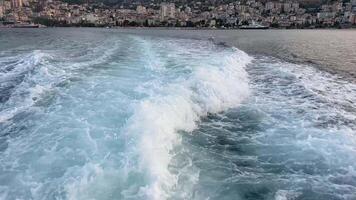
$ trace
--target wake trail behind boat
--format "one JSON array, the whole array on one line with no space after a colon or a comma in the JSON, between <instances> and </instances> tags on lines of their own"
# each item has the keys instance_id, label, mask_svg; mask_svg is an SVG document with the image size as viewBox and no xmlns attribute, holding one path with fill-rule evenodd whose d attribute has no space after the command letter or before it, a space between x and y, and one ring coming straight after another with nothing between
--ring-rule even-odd
<instances>
[{"instance_id":1,"label":"wake trail behind boat","mask_svg":"<svg viewBox=\"0 0 356 200\"><path fill-rule=\"evenodd\" d=\"M102 200L121 199L345 199L354 199L356 194L355 125L355 85L337 76L319 70L308 65L294 64L268 56L249 55L237 48L216 44L210 41L122 33L116 30L89 29L81 32L76 29L56 30L46 29L34 36L43 35L43 40L38 44L22 35L17 37L24 45L14 42L13 47L0 51L0 166L0 199L70 199L77 200L98 199Z\"/></svg>"}]
</instances>

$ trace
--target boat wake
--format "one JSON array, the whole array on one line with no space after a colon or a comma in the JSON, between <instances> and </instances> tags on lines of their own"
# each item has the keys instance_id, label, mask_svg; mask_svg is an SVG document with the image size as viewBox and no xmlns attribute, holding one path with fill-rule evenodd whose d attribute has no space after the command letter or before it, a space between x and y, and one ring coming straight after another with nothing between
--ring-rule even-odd
<instances>
[{"instance_id":1,"label":"boat wake","mask_svg":"<svg viewBox=\"0 0 356 200\"><path fill-rule=\"evenodd\" d=\"M249 96L248 77L244 67L251 62L252 58L245 53L235 48L231 49L217 47L210 43L206 43L201 49L194 49L192 45L182 45L175 41L165 41L165 43L149 42L135 38L140 43L145 62L145 68L149 71L151 79L135 88L144 97L132 104L132 115L127 121L121 132L125 145L126 158L120 172L121 180L127 184L122 191L123 198L146 199L167 199L173 195L178 183L177 175L171 172L170 166L172 158L175 154L173 149L180 145L180 131L191 132L196 128L199 120L210 113L217 113L237 106ZM71 185L70 188L81 188L89 186L86 180L84 185ZM141 177L139 182L134 181L137 177ZM175 49L167 53L166 49ZM78 195L71 199L78 199ZM79 193L72 191L74 195Z\"/></svg>"},{"instance_id":2,"label":"boat wake","mask_svg":"<svg viewBox=\"0 0 356 200\"><path fill-rule=\"evenodd\" d=\"M36 50L15 49L0 53L0 93L0 199L68 199L77 200L98 199L102 200L121 199L250 199L353 199L356 190L355 139L355 85L339 78L308 66L288 63L271 57L257 56L251 57L241 50L223 45L216 45L211 41L114 34L109 30L74 35L73 39L61 38L44 42L46 49L37 45Z\"/></svg>"},{"instance_id":3,"label":"boat wake","mask_svg":"<svg viewBox=\"0 0 356 200\"><path fill-rule=\"evenodd\" d=\"M138 167L148 172L148 177L150 184L144 188L144 194L155 199L164 199L169 197L169 192L177 185L177 178L170 172L169 167L172 156L172 151L179 143L180 137L177 131L191 132L195 129L200 118L211 113L217 113L238 106L242 101L248 97L249 92L247 75L244 69L247 64L251 61L250 57L241 51L235 49L230 52L224 52L224 55L211 55L212 59L217 59L214 64L204 62L198 67L193 68L191 74L183 78L180 77L170 83L162 85L155 80L152 84L153 94L138 103L133 115L129 120L127 129L124 131L131 137L138 138L137 143L131 151L136 151L139 158Z\"/></svg>"}]
</instances>

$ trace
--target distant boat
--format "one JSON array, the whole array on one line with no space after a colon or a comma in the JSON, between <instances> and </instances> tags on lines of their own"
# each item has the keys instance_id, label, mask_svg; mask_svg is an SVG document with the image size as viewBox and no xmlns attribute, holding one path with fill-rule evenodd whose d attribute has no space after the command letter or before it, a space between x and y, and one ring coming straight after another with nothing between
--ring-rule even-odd
<instances>
[{"instance_id":1,"label":"distant boat","mask_svg":"<svg viewBox=\"0 0 356 200\"><path fill-rule=\"evenodd\" d=\"M269 29L269 27L267 26L262 25L257 23L253 21L252 20L252 24L240 26L239 28L242 29Z\"/></svg>"},{"instance_id":2,"label":"distant boat","mask_svg":"<svg viewBox=\"0 0 356 200\"><path fill-rule=\"evenodd\" d=\"M38 24L15 24L11 27L16 28L40 28L40 25Z\"/></svg>"}]
</instances>

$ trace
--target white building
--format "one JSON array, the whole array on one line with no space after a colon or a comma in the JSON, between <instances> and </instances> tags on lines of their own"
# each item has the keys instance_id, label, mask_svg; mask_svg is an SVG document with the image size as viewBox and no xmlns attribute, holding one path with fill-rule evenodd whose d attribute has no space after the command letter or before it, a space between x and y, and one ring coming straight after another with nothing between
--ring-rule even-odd
<instances>
[{"instance_id":1,"label":"white building","mask_svg":"<svg viewBox=\"0 0 356 200\"><path fill-rule=\"evenodd\" d=\"M352 24L356 24L356 14L354 13L352 13L349 18L349 22Z\"/></svg>"},{"instance_id":2,"label":"white building","mask_svg":"<svg viewBox=\"0 0 356 200\"><path fill-rule=\"evenodd\" d=\"M1 19L4 15L4 6L0 5L0 17Z\"/></svg>"},{"instance_id":3,"label":"white building","mask_svg":"<svg viewBox=\"0 0 356 200\"><path fill-rule=\"evenodd\" d=\"M335 17L335 13L331 12L319 12L321 13L317 13L317 18L320 20L330 19Z\"/></svg>"},{"instance_id":4,"label":"white building","mask_svg":"<svg viewBox=\"0 0 356 200\"><path fill-rule=\"evenodd\" d=\"M22 5L22 0L11 0L11 8L14 9L22 7L23 3Z\"/></svg>"},{"instance_id":5,"label":"white building","mask_svg":"<svg viewBox=\"0 0 356 200\"><path fill-rule=\"evenodd\" d=\"M147 12L146 7L142 6L143 5L138 5L136 9L136 12L139 14L146 14Z\"/></svg>"},{"instance_id":6,"label":"white building","mask_svg":"<svg viewBox=\"0 0 356 200\"><path fill-rule=\"evenodd\" d=\"M269 3L268 1L265 5L265 9L267 10L271 10L274 9L274 2L269 1Z\"/></svg>"},{"instance_id":7,"label":"white building","mask_svg":"<svg viewBox=\"0 0 356 200\"><path fill-rule=\"evenodd\" d=\"M162 3L161 6L160 11L161 21L163 21L168 18L175 18L175 4L173 3Z\"/></svg>"},{"instance_id":8,"label":"white building","mask_svg":"<svg viewBox=\"0 0 356 200\"><path fill-rule=\"evenodd\" d=\"M98 20L99 19L98 16L94 15L96 14L89 13L85 15L85 21L92 23L96 23Z\"/></svg>"},{"instance_id":9,"label":"white building","mask_svg":"<svg viewBox=\"0 0 356 200\"><path fill-rule=\"evenodd\" d=\"M291 2L287 2L283 4L283 11L287 13L291 12L292 10L292 3Z\"/></svg>"}]
</instances>

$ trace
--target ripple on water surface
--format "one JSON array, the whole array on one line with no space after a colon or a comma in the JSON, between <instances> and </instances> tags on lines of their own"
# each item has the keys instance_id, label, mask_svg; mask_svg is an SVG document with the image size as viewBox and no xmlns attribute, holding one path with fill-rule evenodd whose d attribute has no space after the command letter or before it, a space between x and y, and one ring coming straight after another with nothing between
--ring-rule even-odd
<instances>
[{"instance_id":1,"label":"ripple on water surface","mask_svg":"<svg viewBox=\"0 0 356 200\"><path fill-rule=\"evenodd\" d=\"M0 56L0 131L0 198L7 199L335 199L355 199L356 190L355 155L356 86L336 76L305 65L290 64L271 57L252 57L237 49L215 45L207 41L127 35L97 29L80 34L73 30L71 36L58 34L44 36L42 42L37 46L30 40L24 46L2 50Z\"/></svg>"}]
</instances>

